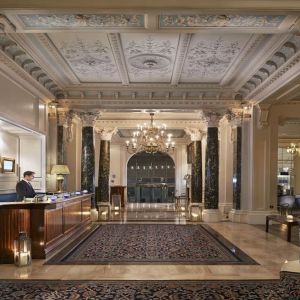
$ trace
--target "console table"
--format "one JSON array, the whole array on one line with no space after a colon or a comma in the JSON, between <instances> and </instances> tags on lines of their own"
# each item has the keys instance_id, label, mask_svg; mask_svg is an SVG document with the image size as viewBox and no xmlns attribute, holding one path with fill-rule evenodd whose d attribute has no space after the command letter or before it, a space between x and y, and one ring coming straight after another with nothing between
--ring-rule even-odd
<instances>
[{"instance_id":1,"label":"console table","mask_svg":"<svg viewBox=\"0 0 300 300\"><path fill-rule=\"evenodd\" d=\"M294 217L293 220L288 220L285 216L277 215L270 215L266 216L266 232L270 231L269 230L269 222L270 220L275 222L287 225L288 230L287 233L287 241L290 242L291 240L291 230L292 226L299 226L300 224L300 218Z\"/></svg>"}]
</instances>

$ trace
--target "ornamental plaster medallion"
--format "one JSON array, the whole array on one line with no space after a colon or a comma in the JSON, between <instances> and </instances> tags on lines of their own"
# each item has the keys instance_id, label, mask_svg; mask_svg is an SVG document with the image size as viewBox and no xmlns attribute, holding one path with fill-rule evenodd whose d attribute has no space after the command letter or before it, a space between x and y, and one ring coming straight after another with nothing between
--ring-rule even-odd
<instances>
[{"instance_id":1,"label":"ornamental plaster medallion","mask_svg":"<svg viewBox=\"0 0 300 300\"><path fill-rule=\"evenodd\" d=\"M130 80L133 82L170 82L177 49L179 34L158 35L158 34L149 35L145 38L144 34L122 34L122 43Z\"/></svg>"},{"instance_id":2,"label":"ornamental plaster medallion","mask_svg":"<svg viewBox=\"0 0 300 300\"><path fill-rule=\"evenodd\" d=\"M138 69L147 70L153 70L165 68L169 66L171 61L168 57L162 55L154 54L140 54L129 58L129 63L134 67Z\"/></svg>"},{"instance_id":3,"label":"ornamental plaster medallion","mask_svg":"<svg viewBox=\"0 0 300 300\"><path fill-rule=\"evenodd\" d=\"M64 28L68 29L76 27L77 28L111 28L120 28L124 27L137 28L144 28L144 15L126 14L19 14L18 17L22 22L27 29L33 29L58 28L62 29Z\"/></svg>"}]
</instances>

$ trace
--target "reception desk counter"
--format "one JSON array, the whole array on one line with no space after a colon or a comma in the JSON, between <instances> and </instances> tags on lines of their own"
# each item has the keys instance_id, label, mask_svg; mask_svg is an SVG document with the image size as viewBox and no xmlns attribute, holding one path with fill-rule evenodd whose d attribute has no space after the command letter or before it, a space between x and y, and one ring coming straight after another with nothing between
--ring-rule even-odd
<instances>
[{"instance_id":1,"label":"reception desk counter","mask_svg":"<svg viewBox=\"0 0 300 300\"><path fill-rule=\"evenodd\" d=\"M40 202L36 203L26 202L12 202L0 203L0 263L13 263L13 244L15 239L20 231L24 231L28 233L31 239L32 251L32 259L45 259L50 252L62 245L64 246L73 240L81 233L88 228L90 221L91 194L85 194L66 199L58 200L54 202Z\"/></svg>"}]
</instances>

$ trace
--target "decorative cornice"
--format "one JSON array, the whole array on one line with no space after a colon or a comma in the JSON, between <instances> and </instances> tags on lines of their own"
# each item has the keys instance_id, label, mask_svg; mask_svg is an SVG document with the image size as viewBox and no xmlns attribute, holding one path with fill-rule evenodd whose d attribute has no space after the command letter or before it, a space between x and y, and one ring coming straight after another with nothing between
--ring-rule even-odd
<instances>
[{"instance_id":1,"label":"decorative cornice","mask_svg":"<svg viewBox=\"0 0 300 300\"><path fill-rule=\"evenodd\" d=\"M115 59L121 80L123 85L129 85L129 79L127 71L125 59L123 54L121 41L120 39L120 35L116 33L109 33L108 36L111 46Z\"/></svg>"},{"instance_id":2,"label":"decorative cornice","mask_svg":"<svg viewBox=\"0 0 300 300\"><path fill-rule=\"evenodd\" d=\"M21 84L23 88L24 88L32 94L38 96L42 98L46 97L51 99L54 98L53 94L51 93L44 87L35 80L26 70L22 69L19 65L0 50L0 61L2 65L0 69L3 69L6 74L7 72L5 68L9 70L9 72L13 73L14 75L13 76L9 76L11 80L13 80L17 82L20 82L19 77L21 80Z\"/></svg>"},{"instance_id":3,"label":"decorative cornice","mask_svg":"<svg viewBox=\"0 0 300 300\"><path fill-rule=\"evenodd\" d=\"M205 133L198 128L186 128L184 129L187 134L190 135L191 141L201 141L204 134Z\"/></svg>"},{"instance_id":4,"label":"decorative cornice","mask_svg":"<svg viewBox=\"0 0 300 300\"><path fill-rule=\"evenodd\" d=\"M0 14L0 34L1 32L8 33L14 33L16 32L16 28L13 23L10 22L10 20L8 20L6 16L2 14Z\"/></svg>"},{"instance_id":5,"label":"decorative cornice","mask_svg":"<svg viewBox=\"0 0 300 300\"><path fill-rule=\"evenodd\" d=\"M300 61L300 51L298 51L297 55L296 55L291 58L283 65L278 68L274 73L270 75L270 77L261 84L246 97L246 99L257 99L258 101L259 102L263 100L272 93L275 93L275 91L282 87L282 84L278 84L282 77L284 75L288 72L291 72L293 69L293 77L289 76L288 76L287 80L292 80L295 75L299 75L300 74L300 70L298 65ZM287 83L285 80L285 84Z\"/></svg>"},{"instance_id":6,"label":"decorative cornice","mask_svg":"<svg viewBox=\"0 0 300 300\"><path fill-rule=\"evenodd\" d=\"M240 101L230 100L202 100L198 99L190 100L181 100L151 99L145 98L147 99L133 99L127 100L117 99L119 100L113 99L65 99L59 100L60 105L65 106L72 108L79 108L83 107L85 108L89 106L94 107L101 107L101 109L106 109L118 107L120 109L132 109L136 108L151 109L158 109L167 108L171 109L182 108L187 109L185 108L194 109L211 108L213 107L227 109L225 108L240 107Z\"/></svg>"},{"instance_id":7,"label":"decorative cornice","mask_svg":"<svg viewBox=\"0 0 300 300\"><path fill-rule=\"evenodd\" d=\"M72 84L80 84L80 82L74 73L70 68L69 66L53 44L49 38L46 34L38 33L35 36L36 38L41 44L50 54L54 59L56 63L55 68L57 68L61 74L65 74L65 76L59 76L63 78L61 79L67 78L71 80ZM70 84L68 81L68 83L64 85L66 85Z\"/></svg>"},{"instance_id":8,"label":"decorative cornice","mask_svg":"<svg viewBox=\"0 0 300 300\"><path fill-rule=\"evenodd\" d=\"M2 57L2 62L6 63L12 70L12 66L14 66L13 69L20 75L22 74L23 79L28 80L29 77L31 77L31 82L35 81L34 87L39 86L38 90L43 92L44 95L49 96L48 92L49 92L53 95L56 95L61 92L61 91L57 84L51 79L48 76L42 69L12 38L8 35L0 40L0 53ZM24 73L24 72L29 75L25 79ZM3 58L5 56L8 58L6 62ZM45 88L48 91L45 95ZM9 60L12 63L8 63ZM24 71L22 73L20 70ZM44 89L41 89L42 86Z\"/></svg>"},{"instance_id":9,"label":"decorative cornice","mask_svg":"<svg viewBox=\"0 0 300 300\"><path fill-rule=\"evenodd\" d=\"M179 44L176 57L175 60L176 63L174 67L172 76L171 81L171 85L178 85L182 71L185 60L187 53L189 45L192 35L190 34L183 34L183 32L180 36Z\"/></svg>"},{"instance_id":10,"label":"decorative cornice","mask_svg":"<svg viewBox=\"0 0 300 300\"><path fill-rule=\"evenodd\" d=\"M109 119L101 120L97 119L95 126L97 128L113 128L132 129L136 129L137 123L140 123L144 120L113 120ZM169 120L163 120L166 125L168 129L174 129L191 128L198 129L202 131L206 130L205 129L205 123L200 120L189 120L185 119L177 120L173 120L167 119ZM145 120L145 122L150 120Z\"/></svg>"},{"instance_id":11,"label":"decorative cornice","mask_svg":"<svg viewBox=\"0 0 300 300\"><path fill-rule=\"evenodd\" d=\"M253 66L251 62L251 64L249 64L249 57L254 50L256 50L259 45L265 40L266 36L264 35L253 35L249 40L243 50L239 55L238 57L230 67L229 71L228 69L220 84L223 86L228 84L229 82L232 86L236 87L239 83L240 82L244 82L243 79L248 73L249 75L249 69L254 67ZM237 74L238 72L239 76L233 76Z\"/></svg>"}]
</instances>

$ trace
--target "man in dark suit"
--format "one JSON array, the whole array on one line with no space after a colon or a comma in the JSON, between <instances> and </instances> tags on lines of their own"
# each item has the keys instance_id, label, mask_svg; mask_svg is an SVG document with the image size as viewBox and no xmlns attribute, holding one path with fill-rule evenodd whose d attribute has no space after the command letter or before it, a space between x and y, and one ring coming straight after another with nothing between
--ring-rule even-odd
<instances>
[{"instance_id":1,"label":"man in dark suit","mask_svg":"<svg viewBox=\"0 0 300 300\"><path fill-rule=\"evenodd\" d=\"M23 179L19 182L17 183L16 187L16 191L18 196L18 200L23 200L25 196L25 198L31 198L35 196L36 194L30 182L31 181L35 178L34 177L35 173L31 171L25 171L23 175Z\"/></svg>"}]
</instances>

